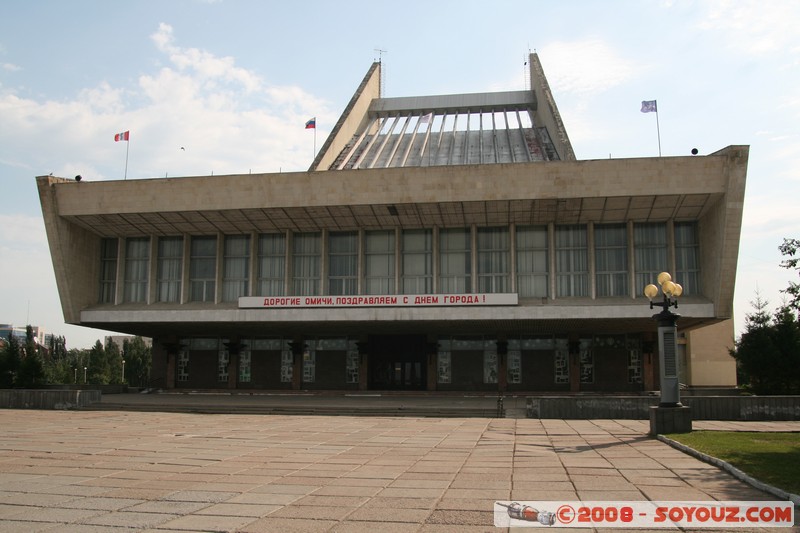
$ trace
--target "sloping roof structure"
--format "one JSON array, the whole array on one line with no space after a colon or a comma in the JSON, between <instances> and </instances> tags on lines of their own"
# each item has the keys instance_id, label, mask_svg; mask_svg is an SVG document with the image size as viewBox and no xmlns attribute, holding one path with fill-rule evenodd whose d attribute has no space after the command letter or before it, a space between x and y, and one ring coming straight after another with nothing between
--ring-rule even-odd
<instances>
[{"instance_id":1,"label":"sloping roof structure","mask_svg":"<svg viewBox=\"0 0 800 533\"><path fill-rule=\"evenodd\" d=\"M574 160L575 156L536 55L531 56L531 90L505 92L386 98L379 96L381 63L374 63L309 170L344 170L514 163L541 161Z\"/></svg>"}]
</instances>

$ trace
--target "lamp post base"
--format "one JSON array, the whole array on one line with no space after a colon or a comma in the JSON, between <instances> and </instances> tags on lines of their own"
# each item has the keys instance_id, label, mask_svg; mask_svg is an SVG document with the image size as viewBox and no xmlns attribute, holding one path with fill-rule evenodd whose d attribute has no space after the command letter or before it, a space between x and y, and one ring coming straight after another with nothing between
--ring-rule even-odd
<instances>
[{"instance_id":1,"label":"lamp post base","mask_svg":"<svg viewBox=\"0 0 800 533\"><path fill-rule=\"evenodd\" d=\"M654 406L650 407L650 435L673 433L688 433L692 431L691 407L682 405L680 406L670 407Z\"/></svg>"}]
</instances>

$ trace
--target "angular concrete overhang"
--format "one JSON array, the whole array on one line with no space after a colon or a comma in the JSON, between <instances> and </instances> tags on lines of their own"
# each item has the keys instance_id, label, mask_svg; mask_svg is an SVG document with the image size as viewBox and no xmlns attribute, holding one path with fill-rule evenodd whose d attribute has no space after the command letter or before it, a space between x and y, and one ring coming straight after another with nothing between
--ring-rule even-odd
<instances>
[{"instance_id":1,"label":"angular concrete overhang","mask_svg":"<svg viewBox=\"0 0 800 533\"><path fill-rule=\"evenodd\" d=\"M96 299L101 237L119 237L247 233L254 232L447 227L476 225L600 223L697 220L700 235L703 297L715 307L709 315L718 319L731 317L749 147L731 146L708 156L549 162L318 172L216 176L101 182L75 181L45 176L37 178L44 219L66 322L84 323L80 312L94 306ZM105 313L123 312L122 305L105 309ZM85 317L94 326L97 315Z\"/></svg>"},{"instance_id":2,"label":"angular concrete overhang","mask_svg":"<svg viewBox=\"0 0 800 533\"><path fill-rule=\"evenodd\" d=\"M190 304L179 306L160 305L140 306L128 305L95 307L82 311L80 321L82 325L146 336L169 337L177 328L185 334L220 336L261 336L301 334L312 329L316 334L337 336L348 335L423 333L431 335L473 335L487 333L511 336L563 333L567 331L589 336L600 331L610 334L636 333L654 329L653 317L657 310L651 310L643 299L628 299L611 305L600 301L577 303L543 303L510 307L465 308L447 307L415 309L384 308L328 309L238 309L229 305L218 305L213 309L199 309ZM713 304L702 298L694 298L687 302L682 302L679 309L681 330L686 330L716 321Z\"/></svg>"}]
</instances>

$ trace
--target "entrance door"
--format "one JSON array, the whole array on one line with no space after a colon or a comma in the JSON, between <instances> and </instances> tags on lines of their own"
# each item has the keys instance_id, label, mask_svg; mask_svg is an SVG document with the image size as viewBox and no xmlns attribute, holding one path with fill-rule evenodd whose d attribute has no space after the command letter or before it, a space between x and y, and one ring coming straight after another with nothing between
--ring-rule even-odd
<instances>
[{"instance_id":1,"label":"entrance door","mask_svg":"<svg viewBox=\"0 0 800 533\"><path fill-rule=\"evenodd\" d=\"M370 336L369 366L370 374L369 388L373 390L425 390L427 383L427 360L425 352L425 336Z\"/></svg>"}]
</instances>

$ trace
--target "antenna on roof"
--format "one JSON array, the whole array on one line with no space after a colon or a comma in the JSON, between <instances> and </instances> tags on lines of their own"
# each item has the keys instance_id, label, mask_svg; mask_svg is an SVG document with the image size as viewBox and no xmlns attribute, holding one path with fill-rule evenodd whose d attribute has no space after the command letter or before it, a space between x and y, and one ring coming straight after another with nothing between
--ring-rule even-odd
<instances>
[{"instance_id":1,"label":"antenna on roof","mask_svg":"<svg viewBox=\"0 0 800 533\"><path fill-rule=\"evenodd\" d=\"M375 47L374 51L378 53L378 61L381 65L380 74L380 97L385 97L385 70L382 64L382 53L388 53L388 50L383 50Z\"/></svg>"}]
</instances>

